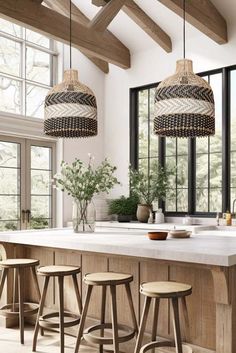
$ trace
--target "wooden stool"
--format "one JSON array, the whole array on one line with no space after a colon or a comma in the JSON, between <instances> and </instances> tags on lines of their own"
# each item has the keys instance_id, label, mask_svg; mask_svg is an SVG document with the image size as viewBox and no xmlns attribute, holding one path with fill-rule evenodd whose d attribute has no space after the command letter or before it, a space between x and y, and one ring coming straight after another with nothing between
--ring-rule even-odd
<instances>
[{"instance_id":1,"label":"wooden stool","mask_svg":"<svg viewBox=\"0 0 236 353\"><path fill-rule=\"evenodd\" d=\"M75 353L77 353L79 349L82 337L89 343L94 344L98 344L99 346L100 353L103 352L103 345L113 345L113 349L114 353L119 353L119 343L125 342L132 339L138 331L137 323L131 294L130 283L133 279L133 275L111 272L105 272L101 273L94 273L85 275L83 281L88 285L79 328L75 350ZM119 325L117 319L116 285L125 285L129 305L134 329L132 329L125 325ZM101 286L102 288L101 317L100 324L89 327L84 332L84 327L93 287L94 286ZM111 309L112 323L105 323L106 292L107 286L110 286L111 302ZM112 329L112 338L104 337L104 329ZM118 336L118 331L120 330L126 332L122 336ZM99 330L101 335L99 336L93 334L93 332Z\"/></svg>"},{"instance_id":2,"label":"wooden stool","mask_svg":"<svg viewBox=\"0 0 236 353\"><path fill-rule=\"evenodd\" d=\"M188 315L187 313L186 298L184 298L192 293L192 287L189 285L175 282L171 282L151 282L145 283L140 286L140 293L145 296L145 300L138 336L135 349L135 353L144 353L151 349L154 349L160 347L176 347L176 353L183 353L179 317L179 310L178 303L179 297L182 302L186 328L189 329ZM168 341L156 341L157 331L158 316L160 299L167 298L171 300L173 312L174 338L175 336L174 342ZM152 298L154 298L154 312L151 342L145 345L141 348L142 343L151 302ZM188 352L192 352L192 350L189 346L185 346Z\"/></svg>"},{"instance_id":3,"label":"wooden stool","mask_svg":"<svg viewBox=\"0 0 236 353\"><path fill-rule=\"evenodd\" d=\"M34 303L24 303L24 292L25 274L24 270L27 268L30 268L33 278L38 299L40 302L40 291L36 274L36 268L39 264L39 260L29 259L9 259L0 261L0 268L2 269L2 273L0 285L0 299L2 294L6 278L7 278L10 269L13 269L14 273L13 296L13 303L7 304L0 308L0 314L7 318L12 318L19 317L20 334L20 338L21 344L24 344L24 317L30 316L37 313L39 305ZM18 302L16 302L17 288L17 280L18 282Z\"/></svg>"},{"instance_id":4,"label":"wooden stool","mask_svg":"<svg viewBox=\"0 0 236 353\"><path fill-rule=\"evenodd\" d=\"M80 267L70 266L62 266L56 265L54 266L48 266L42 267L38 269L37 274L45 277L42 295L38 312L35 328L33 340L33 346L32 350L36 352L37 339L40 326L41 327L47 329L60 329L60 352L64 353L64 328L71 327L79 324L80 320L80 315L77 315L70 312L64 312L64 276L72 276L73 283L78 306L79 314L81 314L82 308L81 298L78 285L77 278L77 274L80 273ZM49 282L50 277L58 277L59 293L59 312L55 312L48 314L42 316L44 306ZM55 318L59 318L59 320L55 322ZM69 319L65 321L65 318L69 318Z\"/></svg>"}]
</instances>

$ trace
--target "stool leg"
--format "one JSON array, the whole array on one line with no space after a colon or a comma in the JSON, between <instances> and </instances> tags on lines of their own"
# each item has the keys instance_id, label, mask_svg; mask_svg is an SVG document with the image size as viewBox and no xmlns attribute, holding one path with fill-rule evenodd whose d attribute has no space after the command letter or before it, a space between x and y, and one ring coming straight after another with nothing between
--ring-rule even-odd
<instances>
[{"instance_id":1,"label":"stool leg","mask_svg":"<svg viewBox=\"0 0 236 353\"><path fill-rule=\"evenodd\" d=\"M46 297L47 290L49 281L49 277L46 276L44 282L43 290L42 292L42 296L40 302L39 308L36 321L34 333L33 340L33 344L32 351L34 352L36 351L37 339L40 326L39 325L39 319L43 312L44 305Z\"/></svg>"},{"instance_id":2,"label":"stool leg","mask_svg":"<svg viewBox=\"0 0 236 353\"><path fill-rule=\"evenodd\" d=\"M0 298L1 298L5 282L8 272L8 269L4 268L3 268L1 277L0 288Z\"/></svg>"},{"instance_id":3,"label":"stool leg","mask_svg":"<svg viewBox=\"0 0 236 353\"><path fill-rule=\"evenodd\" d=\"M138 326L136 318L136 316L133 303L131 291L130 287L130 283L126 283L125 286L128 300L131 313L132 320L134 329L137 335L138 331Z\"/></svg>"},{"instance_id":4,"label":"stool leg","mask_svg":"<svg viewBox=\"0 0 236 353\"><path fill-rule=\"evenodd\" d=\"M64 278L63 276L59 276L58 278L59 292L59 318L60 336L60 352L63 353L64 353L64 295L63 290L64 282Z\"/></svg>"},{"instance_id":5,"label":"stool leg","mask_svg":"<svg viewBox=\"0 0 236 353\"><path fill-rule=\"evenodd\" d=\"M110 286L111 298L111 303L112 321L113 340L113 352L115 353L119 353L119 349L118 334L118 329L117 316L117 312L116 293L116 287L112 285Z\"/></svg>"},{"instance_id":6,"label":"stool leg","mask_svg":"<svg viewBox=\"0 0 236 353\"><path fill-rule=\"evenodd\" d=\"M159 308L159 298L155 298L154 301L153 319L152 334L152 341L156 341L157 331L158 320Z\"/></svg>"},{"instance_id":7,"label":"stool leg","mask_svg":"<svg viewBox=\"0 0 236 353\"><path fill-rule=\"evenodd\" d=\"M191 343L190 338L190 328L188 312L187 307L186 301L186 297L181 297L181 300L183 313L185 325L185 336L186 342L187 342Z\"/></svg>"},{"instance_id":8,"label":"stool leg","mask_svg":"<svg viewBox=\"0 0 236 353\"><path fill-rule=\"evenodd\" d=\"M19 320L20 332L20 336L21 344L24 344L24 302L23 283L24 269L22 268L18 268L16 269L17 273L18 281L18 286L19 304Z\"/></svg>"},{"instance_id":9,"label":"stool leg","mask_svg":"<svg viewBox=\"0 0 236 353\"><path fill-rule=\"evenodd\" d=\"M143 338L143 337L146 326L147 319L149 311L151 300L151 298L146 296L143 310L140 325L137 339L134 353L139 353L142 344Z\"/></svg>"},{"instance_id":10,"label":"stool leg","mask_svg":"<svg viewBox=\"0 0 236 353\"><path fill-rule=\"evenodd\" d=\"M12 311L15 312L16 295L17 289L17 281L16 268L14 268L13 271L13 298L12 307Z\"/></svg>"},{"instance_id":11,"label":"stool leg","mask_svg":"<svg viewBox=\"0 0 236 353\"><path fill-rule=\"evenodd\" d=\"M37 295L39 303L40 303L41 296L38 280L35 267L31 267L31 272L33 279L33 283L34 281L35 288ZM40 327L40 330L41 336L44 336L44 331L42 327Z\"/></svg>"},{"instance_id":12,"label":"stool leg","mask_svg":"<svg viewBox=\"0 0 236 353\"><path fill-rule=\"evenodd\" d=\"M105 322L105 317L106 301L106 286L104 286L106 285L102 286L102 296L101 311L101 315L100 324L104 324ZM99 352L102 353L103 353L103 345L100 345L99 348ZM102 338L104 335L104 329L101 329L100 334Z\"/></svg>"},{"instance_id":13,"label":"stool leg","mask_svg":"<svg viewBox=\"0 0 236 353\"><path fill-rule=\"evenodd\" d=\"M182 344L180 327L179 316L178 299L179 298L172 298L171 300L173 312L173 317L174 333L175 339L176 353L183 353L182 348Z\"/></svg>"},{"instance_id":14,"label":"stool leg","mask_svg":"<svg viewBox=\"0 0 236 353\"><path fill-rule=\"evenodd\" d=\"M82 304L79 288L76 275L75 273L74 275L72 275L73 282L76 296L77 301L80 315L81 315L82 311Z\"/></svg>"},{"instance_id":15,"label":"stool leg","mask_svg":"<svg viewBox=\"0 0 236 353\"><path fill-rule=\"evenodd\" d=\"M76 344L74 353L78 353L81 341L81 340L83 333L85 322L85 321L87 314L89 304L92 291L93 287L92 285L88 285L87 290L87 291L84 304L80 321L79 328L77 336Z\"/></svg>"}]
</instances>

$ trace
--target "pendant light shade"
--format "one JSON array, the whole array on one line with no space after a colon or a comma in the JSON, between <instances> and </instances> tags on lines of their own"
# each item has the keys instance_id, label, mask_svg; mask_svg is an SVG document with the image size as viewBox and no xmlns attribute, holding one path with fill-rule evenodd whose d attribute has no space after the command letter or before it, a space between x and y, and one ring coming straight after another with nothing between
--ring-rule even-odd
<instances>
[{"instance_id":1,"label":"pendant light shade","mask_svg":"<svg viewBox=\"0 0 236 353\"><path fill-rule=\"evenodd\" d=\"M69 138L67 137L88 137L97 135L97 108L95 94L86 86L78 81L78 71L70 69L64 72L64 78L63 82L53 87L49 92L45 100L45 111L44 130L45 134L52 136Z\"/></svg>"},{"instance_id":2,"label":"pendant light shade","mask_svg":"<svg viewBox=\"0 0 236 353\"><path fill-rule=\"evenodd\" d=\"M212 135L215 133L215 113L213 92L209 84L202 78L194 74L191 60L184 59L177 61L176 73L172 76L166 79L159 84L155 93L155 107L154 130L155 134L170 137L202 137Z\"/></svg>"}]
</instances>

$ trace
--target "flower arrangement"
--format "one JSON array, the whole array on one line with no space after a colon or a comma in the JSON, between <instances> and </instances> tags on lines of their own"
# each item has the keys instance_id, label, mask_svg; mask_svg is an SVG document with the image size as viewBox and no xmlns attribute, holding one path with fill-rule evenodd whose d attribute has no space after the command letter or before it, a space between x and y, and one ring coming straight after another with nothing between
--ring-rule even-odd
<instances>
[{"instance_id":1,"label":"flower arrangement","mask_svg":"<svg viewBox=\"0 0 236 353\"><path fill-rule=\"evenodd\" d=\"M81 160L77 159L70 165L64 161L61 162L61 171L54 176L54 181L57 188L71 196L74 200L77 209L76 216L73 220L75 232L82 231L94 231L95 217L89 217L89 210L88 208L91 203L93 196L101 192L107 193L119 182L114 174L117 168L111 165L106 158L101 164L94 168L92 156L89 153L89 159L88 164L83 163Z\"/></svg>"}]
</instances>

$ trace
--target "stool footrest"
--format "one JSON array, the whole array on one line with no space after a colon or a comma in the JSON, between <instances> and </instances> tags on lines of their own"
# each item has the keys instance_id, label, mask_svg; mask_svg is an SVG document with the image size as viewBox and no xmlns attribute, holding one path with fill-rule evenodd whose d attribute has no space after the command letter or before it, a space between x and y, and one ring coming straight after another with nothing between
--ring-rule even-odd
<instances>
[{"instance_id":1,"label":"stool footrest","mask_svg":"<svg viewBox=\"0 0 236 353\"><path fill-rule=\"evenodd\" d=\"M172 341L153 341L155 342L148 343L145 345L140 349L140 353L145 353L150 350L155 348L168 347L175 347L175 343ZM193 351L191 347L187 345L182 345L183 351L183 353L192 353Z\"/></svg>"},{"instance_id":2,"label":"stool footrest","mask_svg":"<svg viewBox=\"0 0 236 353\"><path fill-rule=\"evenodd\" d=\"M19 303L14 303L16 304L11 303L5 305L0 308L0 315L1 315L8 318L13 317L18 317L19 315ZM38 312L39 304L33 303L25 303L23 304L24 308L24 317L30 316L35 314ZM13 310L14 308L14 312Z\"/></svg>"},{"instance_id":3,"label":"stool footrest","mask_svg":"<svg viewBox=\"0 0 236 353\"><path fill-rule=\"evenodd\" d=\"M39 325L44 328L48 329L53 328L59 328L60 326L59 322L59 312L51 312L53 313L46 314L40 317L39 320ZM79 324L80 322L80 316L69 312L64 312L64 319L66 318L70 318L71 320L64 321L64 327L71 327ZM52 320L54 319L58 319L58 320Z\"/></svg>"},{"instance_id":4,"label":"stool footrest","mask_svg":"<svg viewBox=\"0 0 236 353\"><path fill-rule=\"evenodd\" d=\"M92 332L96 331L98 330L103 331L107 329L111 330L112 328L112 324L110 323L103 323L105 324L100 324L92 326L86 329L83 334L84 339L89 343L93 344L106 345L112 345L113 343L113 338L101 337L93 335ZM119 323L118 327L118 331L122 331L127 333L123 335L118 337L118 342L121 343L131 340L135 336L136 332L129 327L125 325L120 325Z\"/></svg>"}]
</instances>

